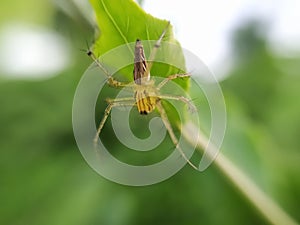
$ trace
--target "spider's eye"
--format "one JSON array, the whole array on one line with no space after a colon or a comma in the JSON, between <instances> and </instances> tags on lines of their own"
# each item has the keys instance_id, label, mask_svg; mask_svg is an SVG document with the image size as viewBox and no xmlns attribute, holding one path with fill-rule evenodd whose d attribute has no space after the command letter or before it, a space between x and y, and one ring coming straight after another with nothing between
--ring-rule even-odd
<instances>
[{"instance_id":1,"label":"spider's eye","mask_svg":"<svg viewBox=\"0 0 300 225\"><path fill-rule=\"evenodd\" d=\"M148 114L147 111L141 111L140 114L143 115L147 115Z\"/></svg>"}]
</instances>

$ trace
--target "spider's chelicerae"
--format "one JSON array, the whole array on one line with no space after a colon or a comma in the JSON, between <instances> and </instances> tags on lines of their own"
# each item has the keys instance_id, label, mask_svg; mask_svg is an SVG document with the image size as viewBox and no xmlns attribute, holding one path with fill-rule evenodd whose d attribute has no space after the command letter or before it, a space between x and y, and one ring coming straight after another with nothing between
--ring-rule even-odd
<instances>
[{"instance_id":1,"label":"spider's chelicerae","mask_svg":"<svg viewBox=\"0 0 300 225\"><path fill-rule=\"evenodd\" d=\"M129 84L117 81L108 72L100 62L92 51L89 49L87 53L106 75L108 84L113 87L127 87L133 89L134 95L132 98L119 98L107 100L108 104L103 117L100 123L94 139L94 144L97 145L98 139L102 129L113 107L128 106L136 106L140 114L146 115L157 109L173 143L179 151L184 159L195 169L198 169L189 160L179 145L178 140L169 121L167 114L161 103L161 99L181 101L189 106L190 108L195 109L194 105L190 103L190 100L183 96L165 95L160 93L160 89L171 80L181 78L190 77L190 74L185 73L183 74L174 74L167 77L158 84L155 83L150 74L151 67L157 51L161 44L162 40L166 33L170 23L168 23L166 27L155 44L151 52L148 62L146 61L142 42L138 39L136 40L134 56L134 69L133 74L134 82L133 84Z\"/></svg>"}]
</instances>

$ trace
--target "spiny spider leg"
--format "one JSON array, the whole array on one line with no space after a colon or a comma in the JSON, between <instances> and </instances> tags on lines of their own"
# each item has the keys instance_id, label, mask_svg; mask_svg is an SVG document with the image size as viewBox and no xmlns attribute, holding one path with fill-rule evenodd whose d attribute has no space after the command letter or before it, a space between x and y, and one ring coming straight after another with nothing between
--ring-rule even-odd
<instances>
[{"instance_id":1,"label":"spiny spider leg","mask_svg":"<svg viewBox=\"0 0 300 225\"><path fill-rule=\"evenodd\" d=\"M94 138L94 144L96 147L98 140L98 138L105 123L113 107L128 106L133 106L136 104L133 100L132 102L132 98L121 98L117 99L110 99L108 100L108 104L104 112L104 115L101 121L97 130L97 132Z\"/></svg>"},{"instance_id":2,"label":"spiny spider leg","mask_svg":"<svg viewBox=\"0 0 300 225\"><path fill-rule=\"evenodd\" d=\"M197 108L193 105L189 99L183 96L179 96L167 95L158 95L157 97L161 99L175 100L180 101L188 105L190 111L191 110L192 112L196 112L197 110Z\"/></svg>"},{"instance_id":3,"label":"spiny spider leg","mask_svg":"<svg viewBox=\"0 0 300 225\"><path fill-rule=\"evenodd\" d=\"M168 118L166 113L160 101L158 101L157 104L157 108L161 116L163 122L166 128L167 129L171 139L173 143L178 150L182 156L187 162L187 163L195 169L198 170L196 166L191 162L189 160L181 148L178 142L178 140L174 133L171 125Z\"/></svg>"},{"instance_id":4,"label":"spiny spider leg","mask_svg":"<svg viewBox=\"0 0 300 225\"><path fill-rule=\"evenodd\" d=\"M184 74L175 74L171 75L164 79L157 85L157 89L159 90L166 84L171 80L172 80L179 78L183 78L192 76L188 73Z\"/></svg>"},{"instance_id":5,"label":"spiny spider leg","mask_svg":"<svg viewBox=\"0 0 300 225\"><path fill-rule=\"evenodd\" d=\"M146 74L149 74L151 70L153 63L153 61L155 58L157 51L161 44L162 40L165 35L170 24L170 22L169 20L166 26L158 40L156 42L150 54L148 61L148 66L146 72Z\"/></svg>"},{"instance_id":6,"label":"spiny spider leg","mask_svg":"<svg viewBox=\"0 0 300 225\"><path fill-rule=\"evenodd\" d=\"M126 103L132 101L130 102L135 102L135 99L132 97L124 97L122 98L117 98L115 99L107 98L106 101L108 104L113 103L121 102L125 102Z\"/></svg>"},{"instance_id":7,"label":"spiny spider leg","mask_svg":"<svg viewBox=\"0 0 300 225\"><path fill-rule=\"evenodd\" d=\"M96 64L100 69L104 72L108 79L107 82L110 86L117 87L128 87L132 85L130 84L125 83L115 80L112 76L100 62L94 53L89 49L87 52L87 54Z\"/></svg>"}]
</instances>

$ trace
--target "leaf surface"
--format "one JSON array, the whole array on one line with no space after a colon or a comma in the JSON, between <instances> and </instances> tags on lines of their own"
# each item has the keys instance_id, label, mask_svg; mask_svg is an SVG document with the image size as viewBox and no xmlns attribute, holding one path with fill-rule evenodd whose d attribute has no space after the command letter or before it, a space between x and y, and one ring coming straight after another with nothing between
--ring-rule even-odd
<instances>
[{"instance_id":1,"label":"leaf surface","mask_svg":"<svg viewBox=\"0 0 300 225\"><path fill-rule=\"evenodd\" d=\"M133 57L133 53L134 51L132 43L136 41L136 39L140 39L145 42L144 46L147 57L153 48L154 47L144 40L158 40L164 29L167 27L168 21L156 18L143 11L138 4L131 0L90 0L95 12L98 26L99 28L99 37L97 37L93 50L98 57L109 51L119 46L124 45L128 45L128 53L132 55L132 63L134 62ZM180 48L180 52L171 48L158 49L157 58L164 57L165 61L169 59L177 64L182 68L184 68L184 57ZM155 76L167 77L169 75L182 72L184 72L176 67L160 63L154 63L150 73ZM169 26L165 35L162 41L172 43L177 46L180 46L173 36L172 26ZM133 66L123 70L123 74L128 80L132 81L133 77L132 70L133 70ZM187 89L188 85L187 79L175 81L185 89ZM116 61L120 55L116 56Z\"/></svg>"}]
</instances>

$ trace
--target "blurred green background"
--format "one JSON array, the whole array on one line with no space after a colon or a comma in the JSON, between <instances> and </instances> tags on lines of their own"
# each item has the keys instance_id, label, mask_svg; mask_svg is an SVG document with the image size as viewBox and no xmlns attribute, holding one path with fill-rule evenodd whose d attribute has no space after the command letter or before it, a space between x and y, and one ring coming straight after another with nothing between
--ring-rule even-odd
<instances>
[{"instance_id":1,"label":"blurred green background","mask_svg":"<svg viewBox=\"0 0 300 225\"><path fill-rule=\"evenodd\" d=\"M59 225L106 224L110 225L167 224L183 225L196 224L267 224L264 218L214 166L202 173L197 172L187 166L173 177L161 183L145 187L127 187L106 180L94 172L83 159L76 145L72 130L72 103L75 90L81 76L91 62L89 58L78 49L86 47L85 41L91 42L94 34L91 18L84 13L90 7L69 1L21 1L11 0L1 4L0 14L1 54L0 97L0 202L0 225L41 225L54 224ZM292 56L275 55L269 50L266 37L260 32L264 21L254 20L243 23L232 32L233 67L221 84L224 92L228 113L228 126L222 151L296 220L300 221L299 207L300 197L300 143L299 139L300 129L300 54ZM24 52L14 42L10 45L12 38L4 38L7 28L19 44L27 45L33 37L28 34L25 39L22 33L9 30L17 24L28 26L30 31L46 33L60 42L53 45L50 38L48 48L43 51L55 65L65 62L50 73L40 64L41 70L29 72L17 62L27 60L26 54L36 53L34 49ZM48 49L63 45L63 53L56 55ZM3 64L12 53L16 54L12 64ZM34 60L44 59L42 55L36 54Z\"/></svg>"}]
</instances>

